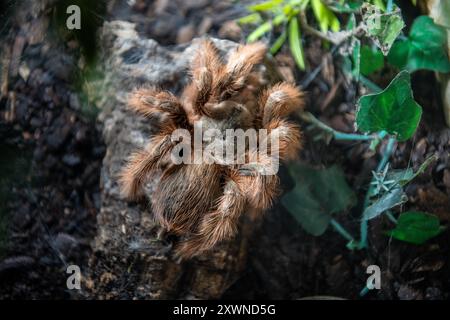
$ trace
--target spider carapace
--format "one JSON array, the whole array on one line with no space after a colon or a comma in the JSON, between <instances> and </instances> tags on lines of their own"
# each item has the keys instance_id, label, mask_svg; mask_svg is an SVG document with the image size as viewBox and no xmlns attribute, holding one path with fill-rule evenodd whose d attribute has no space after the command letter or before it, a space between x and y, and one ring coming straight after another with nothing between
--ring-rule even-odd
<instances>
[{"instance_id":1,"label":"spider carapace","mask_svg":"<svg viewBox=\"0 0 450 320\"><path fill-rule=\"evenodd\" d=\"M190 67L192 81L188 84L179 98L169 92L150 87L139 88L130 93L129 108L145 117L157 117L159 121L159 132L151 138L147 146L131 155L120 174L120 184L123 194L130 199L143 197L143 186L151 175L157 172L161 174L151 201L154 217L167 232L180 236L181 240L176 246L175 251L180 258L187 259L211 249L218 243L235 235L240 215L249 211L261 213L271 205L278 192L279 180L276 174L263 174L265 168L271 164L273 150L265 156L258 148L245 151L245 163L216 162L180 164L174 163L171 155L176 145L171 136L177 129L185 129L192 133L199 122L203 129L214 129L224 133L228 129L265 129L269 138L276 134L278 141L275 151L280 160L290 159L298 155L301 144L301 133L298 126L287 119L290 114L303 107L303 94L293 85L283 82L267 88L258 88L254 66L262 62L267 48L261 43L240 46L230 53L226 62L220 57L214 43L203 39Z\"/></svg>"}]
</instances>

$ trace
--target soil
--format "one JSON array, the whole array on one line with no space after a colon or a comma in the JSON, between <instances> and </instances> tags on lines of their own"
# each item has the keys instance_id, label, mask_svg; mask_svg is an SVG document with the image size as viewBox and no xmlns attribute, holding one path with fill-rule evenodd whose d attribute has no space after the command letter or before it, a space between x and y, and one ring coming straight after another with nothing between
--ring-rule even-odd
<instances>
[{"instance_id":1,"label":"soil","mask_svg":"<svg viewBox=\"0 0 450 320\"><path fill-rule=\"evenodd\" d=\"M25 6L11 1L4 7L8 16L2 37L2 78L0 109L1 160L0 165L0 298L15 299L49 298L54 299L76 298L66 288L66 265L77 264L82 268L87 265L96 226L96 216L100 207L100 171L105 149L96 115L95 101L87 100L83 79L95 76L95 54L86 49L86 37L71 38L58 30L58 15L50 1L42 1L42 5ZM282 205L278 203L274 212L267 216L251 241L248 265L242 277L224 295L225 299L245 298L296 299L316 295L369 299L448 299L450 292L450 230L420 246L414 246L391 239L383 233L393 225L385 218L377 219L370 223L369 249L362 251L351 251L345 248L346 241L330 228L322 237L313 237L302 230ZM414 139L398 145L391 161L392 168L418 167L430 155L437 154L439 159L407 187L409 201L401 210L422 210L436 214L445 226L450 218L450 129L444 125L438 84L432 72L418 72L413 75L413 87L415 98L423 108L423 117ZM233 1L173 1L159 0L152 2L136 0L131 8L126 1L115 1L92 9L97 12L93 28L105 20L120 19L136 23L141 34L167 46L188 42L194 37L206 35L238 41L245 39L245 30L240 30L232 20L244 14L245 2L237 4ZM307 92L307 109L335 129L346 132L353 132L355 101L364 89L346 81L338 67L338 61L332 57L317 38L306 36L305 47L309 68L305 73L297 71L286 47L277 55L276 60L283 77L304 84L311 71L325 61L323 70L303 89ZM322 167L337 163L343 167L347 180L363 199L367 183L379 157L370 155L365 144L314 141L311 133L305 132L305 146L301 160ZM373 290L363 297L358 296L367 278L366 267L373 264L379 265L382 271L382 290ZM337 218L352 234L358 234L360 207ZM373 79L383 88L392 78L392 71L384 69ZM287 191L293 183L286 174L282 174L283 185ZM408 23L417 12L405 7Z\"/></svg>"}]
</instances>

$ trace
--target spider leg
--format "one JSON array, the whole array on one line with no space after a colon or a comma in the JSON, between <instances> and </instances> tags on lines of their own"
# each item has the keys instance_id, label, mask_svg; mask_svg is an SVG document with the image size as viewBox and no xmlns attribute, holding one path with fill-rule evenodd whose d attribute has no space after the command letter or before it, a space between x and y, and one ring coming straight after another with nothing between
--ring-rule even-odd
<instances>
[{"instance_id":1,"label":"spider leg","mask_svg":"<svg viewBox=\"0 0 450 320\"><path fill-rule=\"evenodd\" d=\"M278 168L273 167L276 163L272 157L266 154L263 154L253 151L248 154L248 162L239 166L238 171L242 178L241 178L245 184L245 193L248 200L252 207L258 209L258 211L270 208L275 198L279 193L279 179L276 173Z\"/></svg>"},{"instance_id":2,"label":"spider leg","mask_svg":"<svg viewBox=\"0 0 450 320\"><path fill-rule=\"evenodd\" d=\"M255 43L247 45L240 46L233 52L230 55L228 59L228 63L220 68L214 78L213 93L213 101L220 101L227 100L244 88L248 77L250 74L254 66L262 61L266 51L266 46L262 43Z\"/></svg>"},{"instance_id":3,"label":"spider leg","mask_svg":"<svg viewBox=\"0 0 450 320\"><path fill-rule=\"evenodd\" d=\"M283 82L273 86L263 92L259 100L261 124L265 128L269 122L275 119L281 119L298 110L302 109L304 104L303 93L294 86L288 83Z\"/></svg>"},{"instance_id":4,"label":"spider leg","mask_svg":"<svg viewBox=\"0 0 450 320\"><path fill-rule=\"evenodd\" d=\"M200 254L212 248L220 241L230 238L236 234L238 222L241 215L245 208L247 199L243 189L245 182L235 170L229 174L228 179L224 187L224 194L219 198L217 206L215 210L206 214L200 222L197 232L192 237L178 245L175 251L177 256L183 259L187 259Z\"/></svg>"},{"instance_id":5,"label":"spider leg","mask_svg":"<svg viewBox=\"0 0 450 320\"><path fill-rule=\"evenodd\" d=\"M208 114L208 110L205 110L205 105L210 98L213 91L213 80L215 76L223 66L216 47L211 40L203 40L201 43L191 65L192 82L185 90L184 94L190 98L186 100L192 101L193 112L198 115Z\"/></svg>"},{"instance_id":6,"label":"spider leg","mask_svg":"<svg viewBox=\"0 0 450 320\"><path fill-rule=\"evenodd\" d=\"M187 123L187 116L182 104L180 102L172 93L160 90L153 87L146 88L139 88L134 90L131 94L128 101L128 107L135 112L149 118L156 116L168 115L171 122L184 126L183 124Z\"/></svg>"},{"instance_id":7,"label":"spider leg","mask_svg":"<svg viewBox=\"0 0 450 320\"><path fill-rule=\"evenodd\" d=\"M303 98L303 93L291 84L285 83L280 83L270 88L263 93L259 100L260 110L260 115L259 119L262 123L258 124L263 128L268 130L268 135L266 139L268 150L272 150L271 156L275 152L279 158L279 160L292 159L296 157L301 146L301 132L299 126L285 119L292 113L303 108L304 103ZM273 138L278 141L277 145L273 145Z\"/></svg>"},{"instance_id":8,"label":"spider leg","mask_svg":"<svg viewBox=\"0 0 450 320\"><path fill-rule=\"evenodd\" d=\"M148 175L153 171L160 168L169 161L168 158L173 146L171 139L170 133L161 134L153 137L148 145L148 150L144 149L136 152L131 155L127 163L119 174L119 183L122 193L126 198L133 199L137 199L143 196L142 191L142 187L145 182Z\"/></svg>"},{"instance_id":9,"label":"spider leg","mask_svg":"<svg viewBox=\"0 0 450 320\"><path fill-rule=\"evenodd\" d=\"M287 160L291 160L296 159L300 150L302 146L302 136L300 128L297 124L286 120L280 120L276 119L267 124L266 128L269 134L266 139L267 141L267 150L268 154L272 157L277 157L279 161Z\"/></svg>"}]
</instances>

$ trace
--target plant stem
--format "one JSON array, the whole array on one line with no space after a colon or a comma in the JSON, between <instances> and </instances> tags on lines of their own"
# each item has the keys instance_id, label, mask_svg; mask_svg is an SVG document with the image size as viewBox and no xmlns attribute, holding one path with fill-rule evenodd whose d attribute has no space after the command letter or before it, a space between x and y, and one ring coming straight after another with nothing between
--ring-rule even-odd
<instances>
[{"instance_id":1,"label":"plant stem","mask_svg":"<svg viewBox=\"0 0 450 320\"><path fill-rule=\"evenodd\" d=\"M393 6L393 0L389 0L387 1L387 5L386 9L388 13L392 12Z\"/></svg>"},{"instance_id":2,"label":"plant stem","mask_svg":"<svg viewBox=\"0 0 450 320\"><path fill-rule=\"evenodd\" d=\"M371 136L356 134L344 133L337 131L333 129L334 130L333 135L335 140L360 140L364 141L373 140L374 138L375 137Z\"/></svg>"},{"instance_id":3,"label":"plant stem","mask_svg":"<svg viewBox=\"0 0 450 320\"><path fill-rule=\"evenodd\" d=\"M376 139L378 137L375 135L366 135L347 133L340 132L330 127L316 118L316 117L309 112L301 112L299 115L303 120L332 135L334 139L339 140L351 140L368 141Z\"/></svg>"},{"instance_id":4,"label":"plant stem","mask_svg":"<svg viewBox=\"0 0 450 320\"><path fill-rule=\"evenodd\" d=\"M360 294L360 298L361 297L365 296L369 291L369 289L366 285L360 292L359 296Z\"/></svg>"},{"instance_id":5,"label":"plant stem","mask_svg":"<svg viewBox=\"0 0 450 320\"><path fill-rule=\"evenodd\" d=\"M352 235L347 231L346 231L342 225L334 219L333 218L330 220L330 224L332 225L336 232L337 232L347 240L350 242L354 241L354 239Z\"/></svg>"},{"instance_id":6,"label":"plant stem","mask_svg":"<svg viewBox=\"0 0 450 320\"><path fill-rule=\"evenodd\" d=\"M383 91L383 89L367 78L365 76L361 75L360 74L360 79L359 79L361 83L374 93L378 93L382 91Z\"/></svg>"},{"instance_id":7,"label":"plant stem","mask_svg":"<svg viewBox=\"0 0 450 320\"><path fill-rule=\"evenodd\" d=\"M388 141L387 145L382 158L377 168L377 172L379 172L383 170L388 162L390 157L392 154L393 153L396 141L397 140L393 137L390 137Z\"/></svg>"},{"instance_id":8,"label":"plant stem","mask_svg":"<svg viewBox=\"0 0 450 320\"><path fill-rule=\"evenodd\" d=\"M396 140L394 137L390 137L387 144L386 148L380 161L375 172L379 172L383 170L388 162L390 157L393 153ZM368 220L367 220L362 217L361 221L360 230L361 237L360 242L358 247L362 249L367 247ZM372 194L375 187L372 183L375 179L372 179L364 200L363 211L369 206L370 200L370 195Z\"/></svg>"},{"instance_id":9,"label":"plant stem","mask_svg":"<svg viewBox=\"0 0 450 320\"><path fill-rule=\"evenodd\" d=\"M399 223L398 222L397 220L389 210L387 212L386 210L386 215L389 219L390 220L395 224Z\"/></svg>"}]
</instances>

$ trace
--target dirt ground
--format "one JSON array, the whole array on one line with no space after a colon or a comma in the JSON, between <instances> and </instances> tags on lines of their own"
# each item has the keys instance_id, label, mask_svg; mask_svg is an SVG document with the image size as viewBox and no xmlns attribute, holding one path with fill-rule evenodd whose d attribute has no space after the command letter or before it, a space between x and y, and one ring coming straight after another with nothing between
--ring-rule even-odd
<instances>
[{"instance_id":1,"label":"dirt ground","mask_svg":"<svg viewBox=\"0 0 450 320\"><path fill-rule=\"evenodd\" d=\"M65 285L66 278L65 269L68 264L86 266L90 251L90 244L95 234L96 215L100 206L99 184L101 164L105 150L96 116L95 101L87 100L84 79L95 76L95 60L89 60L94 53L86 49L92 40L89 35L76 39L67 39L58 30L58 12L50 5L25 6L9 1L3 8L8 18L2 36L2 67L1 82L0 119L0 192L0 299L46 298L55 299L73 298ZM304 232L279 203L253 237L247 271L225 294L223 298L259 298L292 299L320 295L355 299L365 284L367 265L376 264L382 268L382 290L368 293L363 299L448 299L450 292L450 230L421 246L415 246L390 239L382 233L391 226L387 219L378 219L370 223L369 250L349 252L342 237L330 229L322 237L313 237ZM190 41L194 37L207 35L243 42L246 34L232 20L244 14L245 2L200 0L152 1L137 0L131 8L125 1L110 1L107 6L92 6L95 18L92 27L99 26L103 20L121 19L136 23L141 34L168 46ZM402 210L415 209L435 213L445 226L450 218L450 130L444 123L438 86L433 73L420 72L413 74L413 87L416 99L423 108L423 118L413 140L397 145L391 164L393 168L418 167L429 155L438 154L439 159L407 188L409 200ZM324 50L320 40L306 36L305 47L310 72L325 60L325 67L304 89L307 93L307 109L334 128L346 132L353 132L355 103L362 89L345 81L329 52ZM370 157L363 143L314 142L309 133L305 133L304 161L325 166L337 163L343 167L347 180L362 199L371 171L376 165L377 157ZM285 47L275 58L283 76L301 85L311 74L298 70ZM359 231L358 207L352 212L338 220L355 235ZM383 88L392 77L387 69L376 74L376 82ZM418 13L409 7L403 9L411 18ZM286 191L292 184L288 177L282 178ZM274 229L272 221L280 221Z\"/></svg>"}]
</instances>

